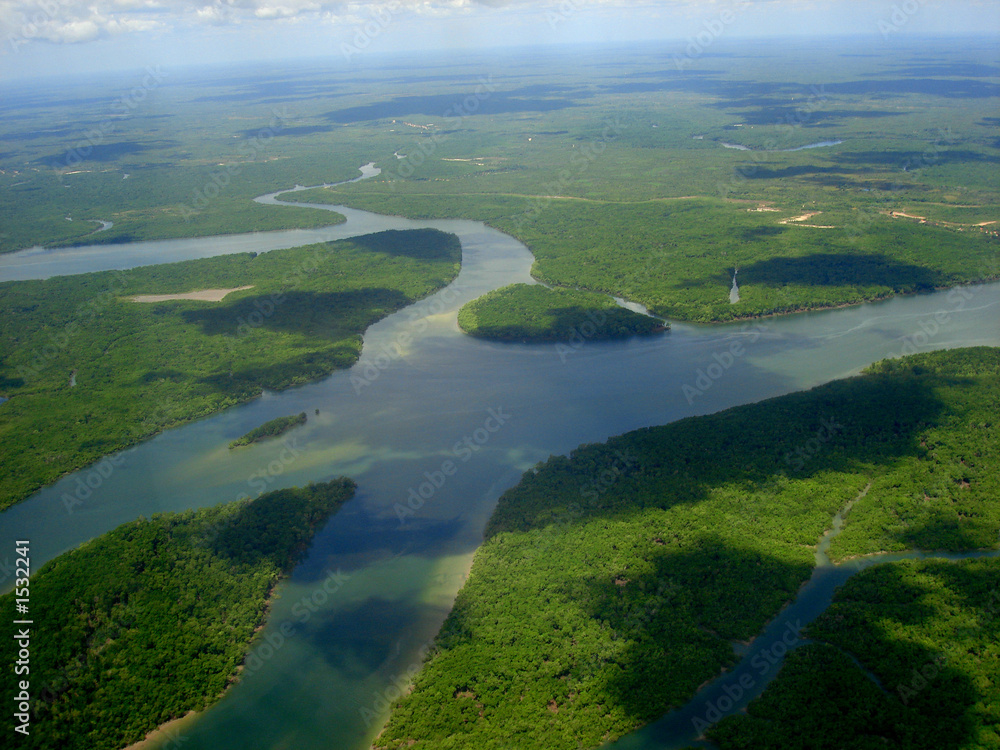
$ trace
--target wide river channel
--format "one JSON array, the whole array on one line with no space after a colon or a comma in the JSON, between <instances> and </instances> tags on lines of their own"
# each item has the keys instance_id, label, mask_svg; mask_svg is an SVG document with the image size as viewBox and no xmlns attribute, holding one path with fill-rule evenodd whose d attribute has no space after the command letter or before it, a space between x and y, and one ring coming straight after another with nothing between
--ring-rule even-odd
<instances>
[{"instance_id":1,"label":"wide river channel","mask_svg":"<svg viewBox=\"0 0 1000 750\"><path fill-rule=\"evenodd\" d=\"M464 579L486 522L500 494L539 460L627 431L801 390L856 373L871 362L903 353L976 345L1000 345L1000 284L987 284L834 310L712 326L676 323L662 336L609 343L583 340L576 346L493 344L464 336L457 328L456 310L484 292L514 282L530 282L531 254L523 244L502 233L472 221L413 221L340 207L316 206L346 215L347 223L325 229L32 251L0 257L0 280L36 278L249 251L261 252L388 229L432 227L459 235L463 249L462 273L448 288L371 326L358 364L315 383L261 398L158 436L118 456L63 479L0 515L0 541L12 555L14 539L30 539L33 566L137 516L213 505L270 489L347 475L358 481L358 493L318 534L307 558L281 587L260 644L252 651L242 680L213 708L185 722L160 746L228 750L276 748L358 750L369 747L402 680L420 664L420 650L434 637ZM302 411L309 413L308 423L279 439L234 452L228 442L269 419ZM450 458L460 467L407 516L398 511ZM691 742L662 728L627 737L628 748L667 748ZM81 481L90 494L69 513L64 495L82 495ZM742 357L723 356L737 339L744 344ZM776 639L783 638L783 622L775 621ZM475 450L459 450L467 437Z\"/></svg>"}]
</instances>

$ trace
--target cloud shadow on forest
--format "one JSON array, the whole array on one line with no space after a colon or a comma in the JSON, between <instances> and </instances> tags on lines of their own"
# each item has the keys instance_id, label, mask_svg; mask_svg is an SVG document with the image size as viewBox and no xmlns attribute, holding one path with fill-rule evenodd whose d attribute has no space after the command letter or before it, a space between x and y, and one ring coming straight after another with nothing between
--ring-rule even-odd
<instances>
[{"instance_id":1,"label":"cloud shadow on forest","mask_svg":"<svg viewBox=\"0 0 1000 750\"><path fill-rule=\"evenodd\" d=\"M790 283L812 286L888 286L897 291L931 290L945 281L939 273L927 268L895 260L882 254L817 253L799 257L774 257L739 268L739 281L741 286L760 285L780 287Z\"/></svg>"}]
</instances>

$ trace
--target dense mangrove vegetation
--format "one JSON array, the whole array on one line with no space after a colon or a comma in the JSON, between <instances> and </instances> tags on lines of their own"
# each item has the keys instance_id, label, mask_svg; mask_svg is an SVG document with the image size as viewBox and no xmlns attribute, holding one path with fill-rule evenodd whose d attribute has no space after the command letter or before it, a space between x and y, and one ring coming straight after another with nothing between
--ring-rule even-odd
<instances>
[{"instance_id":1,"label":"dense mangrove vegetation","mask_svg":"<svg viewBox=\"0 0 1000 750\"><path fill-rule=\"evenodd\" d=\"M891 45L820 37L741 41L718 4L703 3L707 28L728 26L706 51L664 41L403 58L342 66L290 62L147 71L140 89L134 75L4 82L0 134L0 251L325 226L343 217L306 206L261 205L252 199L272 191L349 180L367 162L382 170L377 178L284 196L411 217L477 220L514 236L535 254L534 279L563 291L509 288L467 305L460 322L472 334L520 341L633 335L656 323L607 308L607 294L641 303L659 318L715 322L844 305L1000 278L1000 153L996 40L988 35L932 40L914 32L930 18L886 13ZM623 436L544 461L501 499L469 578L413 691L401 699L376 745L379 749L579 750L599 745L681 704L734 660L731 640L756 636L813 570L815 544L839 510L847 523L829 551L835 559L919 547L965 550L994 546L1000 524L999 356L982 348L880 363L865 374L804 393ZM0 511L70 471L178 424L354 363L367 325L453 280L461 255L455 238L430 232L392 233L299 249L0 286ZM188 539L186 515L131 523L39 573L40 618L61 634L44 643L35 742L61 748L121 746L157 722L208 702L228 684L284 558L269 559L260 542L305 527L271 507L260 525L250 505L217 512L252 517L239 533L197 512L214 531ZM735 747L995 748L997 655L994 563L886 565L851 582L750 715L719 726L717 740ZM347 625L316 651L315 664L331 689L266 685L267 697L240 698L238 711L254 711L283 691L273 739L260 740L256 721L195 729L190 746L303 746L301 740L355 746L329 727L361 732L352 699L367 703L398 663L441 600L407 553L442 571L481 497L449 521L442 502L406 542L408 573L384 585L382 530L345 551L371 581ZM829 339L805 339L750 364L753 376L726 384L740 399L804 347L816 346L810 378L838 351ZM402 435L373 470L390 472L441 447ZM966 289L955 288L938 316L912 319L925 333L972 305ZM898 318L868 321L871 351L885 352L900 333ZM29 516L57 537L80 516L46 517L47 495L38 513L10 513L13 527ZM559 35L584 21L583 3L554 3ZM230 289L222 300L132 301L133 297ZM609 408L595 388L597 402L559 404L589 416L596 435ZM449 410L468 412L490 388L449 390ZM410 371L431 388L456 386L455 369ZM681 383L664 378L636 398L679 399ZM555 433L504 446L507 467ZM60 497L69 511L86 501L88 472ZM562 373L541 387L553 401L575 399ZM206 580L205 588L173 586L192 570ZM379 397L379 419L406 418ZM155 489L182 503L173 480Z\"/></svg>"},{"instance_id":2,"label":"dense mangrove vegetation","mask_svg":"<svg viewBox=\"0 0 1000 750\"><path fill-rule=\"evenodd\" d=\"M823 228L795 225L793 211L760 212L715 198L626 205L582 206L574 202L558 204L520 227L520 234L537 258L534 273L540 281L612 293L642 303L661 317L709 322L851 304L967 282L980 278L995 278L1000 271L995 265L996 239L982 233L960 233L949 229L896 221L877 213L860 228L858 215L841 209L817 217ZM729 294L734 268L739 270L740 301L730 305ZM564 226L588 227L567 236Z\"/></svg>"},{"instance_id":3,"label":"dense mangrove vegetation","mask_svg":"<svg viewBox=\"0 0 1000 750\"><path fill-rule=\"evenodd\" d=\"M657 316L678 320L717 321L856 303L938 287L997 278L998 142L989 132L995 125L997 84L987 82L990 68L965 64L985 48L962 45L935 45L934 58L953 62L927 67L926 56L901 46L869 58L846 55L841 47L810 44L807 55L812 87L802 83L803 49L753 49L734 46L723 56L694 60L684 76L654 54L605 59L600 65L565 63L536 125L519 112L490 111L489 116L467 117L459 131L436 109L425 110L424 130L392 143L378 161L383 174L365 182L291 194L289 200L332 203L416 218L468 218L485 222L522 240L535 255L534 278L551 285L602 292L642 303ZM398 101L344 110L355 127L369 125L373 144L388 134L376 124ZM521 91L537 84L539 72L532 66L522 70ZM920 71L907 82L883 74L888 68ZM729 288L738 267L741 301L730 305ZM935 114L944 107L950 112L945 126ZM885 102L906 100L907 107L888 107Z\"/></svg>"},{"instance_id":4,"label":"dense mangrove vegetation","mask_svg":"<svg viewBox=\"0 0 1000 750\"><path fill-rule=\"evenodd\" d=\"M997 239L986 233L896 220L868 206L862 213L842 206L825 211L819 228L791 221L802 211L772 208L760 212L752 205L708 196L631 203L552 200L537 211L538 199L478 195L450 196L445 202L433 196L374 193L376 184L356 187L305 191L284 196L314 202L341 203L368 210L427 218L465 218L482 220L524 242L536 257L532 275L546 284L597 291L641 303L655 315L669 319L715 322L855 304L1000 276L996 261ZM739 271L740 301L731 305L729 298L734 269Z\"/></svg>"},{"instance_id":5,"label":"dense mangrove vegetation","mask_svg":"<svg viewBox=\"0 0 1000 750\"><path fill-rule=\"evenodd\" d=\"M1000 481L994 469L1000 455L1000 351L988 347L916 355L872 367L866 374L756 404L634 432L548 460L525 474L520 484L501 497L471 571L410 694L398 701L376 748L592 748L652 720L687 701L701 685L735 662L731 641L752 639L812 574L815 546L836 512L855 502L830 554L838 558L863 550L923 547L960 550L995 546L1000 528Z\"/></svg>"},{"instance_id":6,"label":"dense mangrove vegetation","mask_svg":"<svg viewBox=\"0 0 1000 750\"><path fill-rule=\"evenodd\" d=\"M1000 560L994 558L952 562L937 560L895 562L876 566L853 577L837 593L831 607L805 631L816 642L791 652L778 676L761 697L748 706L747 715L725 718L707 734L723 750L882 748L905 750L983 750L1000 747Z\"/></svg>"},{"instance_id":7,"label":"dense mangrove vegetation","mask_svg":"<svg viewBox=\"0 0 1000 750\"><path fill-rule=\"evenodd\" d=\"M463 331L477 337L510 341L568 341L590 339L596 340L611 339L654 333L666 329L663 322L618 306L608 295L569 289L550 288L540 285L514 284L488 293L464 305L458 315L458 322Z\"/></svg>"},{"instance_id":8,"label":"dense mangrove vegetation","mask_svg":"<svg viewBox=\"0 0 1000 750\"><path fill-rule=\"evenodd\" d=\"M119 750L165 722L213 703L236 677L253 638L267 615L269 598L278 581L304 553L315 531L354 493L354 483L344 478L300 488L282 489L250 499L182 513L169 513L129 522L49 562L30 578L30 603L34 637L31 641L32 733L17 746L66 750ZM4 673L13 674L14 649L4 649ZM3 626L4 639L10 644L16 627L7 616ZM14 592L0 598L4 612L14 612Z\"/></svg>"},{"instance_id":9,"label":"dense mangrove vegetation","mask_svg":"<svg viewBox=\"0 0 1000 750\"><path fill-rule=\"evenodd\" d=\"M230 449L252 444L259 441L278 436L298 425L305 424L307 417L304 411L298 414L275 418L263 424L230 443Z\"/></svg>"},{"instance_id":10,"label":"dense mangrove vegetation","mask_svg":"<svg viewBox=\"0 0 1000 750\"><path fill-rule=\"evenodd\" d=\"M9 397L0 416L0 508L6 507L65 473L146 438L163 429L259 396L263 389L281 389L311 381L357 361L361 348L361 333L372 323L445 286L458 275L462 251L456 236L428 229L384 232L353 239L259 254L244 253L120 271L0 284L0 395ZM189 300L134 302L132 297L237 288L220 302Z\"/></svg>"}]
</instances>

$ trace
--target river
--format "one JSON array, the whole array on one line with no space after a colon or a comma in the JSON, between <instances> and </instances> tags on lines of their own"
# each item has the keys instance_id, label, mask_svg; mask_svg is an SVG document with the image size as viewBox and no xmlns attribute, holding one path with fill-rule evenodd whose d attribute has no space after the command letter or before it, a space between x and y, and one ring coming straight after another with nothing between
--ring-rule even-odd
<instances>
[{"instance_id":1,"label":"river","mask_svg":"<svg viewBox=\"0 0 1000 750\"><path fill-rule=\"evenodd\" d=\"M500 494L539 460L630 430L796 391L855 373L874 360L907 352L983 344L1000 346L1000 283L889 300L874 304L717 326L676 323L666 335L618 342L583 341L579 346L497 344L463 336L455 324L458 307L488 290L514 282L530 282L531 252L514 238L472 221L414 221L322 204L348 218L346 224L324 229L28 252L0 258L0 278L32 278L251 250L261 251L382 230L429 226L458 234L463 246L463 270L449 287L369 328L360 362L319 382L263 397L161 435L47 487L0 516L0 540L30 539L33 566L137 516L211 505L263 490L347 475L358 481L359 492L317 535L308 557L281 587L261 643L251 654L244 677L215 707L183 725L183 748L214 750L272 748L363 750L378 731L400 679L420 665L419 650L434 636L464 579L484 526ZM310 420L281 439L230 452L228 442L271 418L306 411ZM412 515L399 512L423 484L424 498ZM449 458L459 466L456 474L438 481L438 471ZM744 356L728 360L723 356L736 339L744 343ZM64 502L68 496L84 497L81 505Z\"/></svg>"},{"instance_id":2,"label":"river","mask_svg":"<svg viewBox=\"0 0 1000 750\"><path fill-rule=\"evenodd\" d=\"M720 141L719 144L725 148L743 151L757 151L765 153L788 153L818 148L822 148L834 146L842 144L844 140L826 140L818 142L812 143L796 147L784 149L756 149L739 144Z\"/></svg>"}]
</instances>

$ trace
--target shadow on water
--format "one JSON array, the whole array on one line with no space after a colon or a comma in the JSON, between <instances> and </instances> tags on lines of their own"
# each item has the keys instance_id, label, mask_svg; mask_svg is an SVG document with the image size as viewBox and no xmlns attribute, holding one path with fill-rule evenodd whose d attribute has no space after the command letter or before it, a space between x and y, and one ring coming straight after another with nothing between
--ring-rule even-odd
<instances>
[{"instance_id":1,"label":"shadow on water","mask_svg":"<svg viewBox=\"0 0 1000 750\"><path fill-rule=\"evenodd\" d=\"M319 652L332 669L350 679L360 682L377 672L393 655L388 645L393 639L386 634L404 632L407 624L419 621L419 605L406 604L399 601L372 597L354 607L339 609L328 616L315 628L310 629L310 638L324 646Z\"/></svg>"},{"instance_id":2,"label":"shadow on water","mask_svg":"<svg viewBox=\"0 0 1000 750\"><path fill-rule=\"evenodd\" d=\"M348 572L363 570L367 565L380 564L406 556L408 560L420 559L432 561L444 553L460 554L474 551L451 543L456 538L466 522L462 517L455 517L441 520L421 517L415 513L405 517L405 524L396 516L377 518L357 510L357 504L352 504L352 509L358 513L349 520L343 513L336 524L332 524L320 531L314 544L314 552L295 568L295 581L305 584L320 583L330 575L330 560L318 550L335 550L336 568Z\"/></svg>"}]
</instances>

